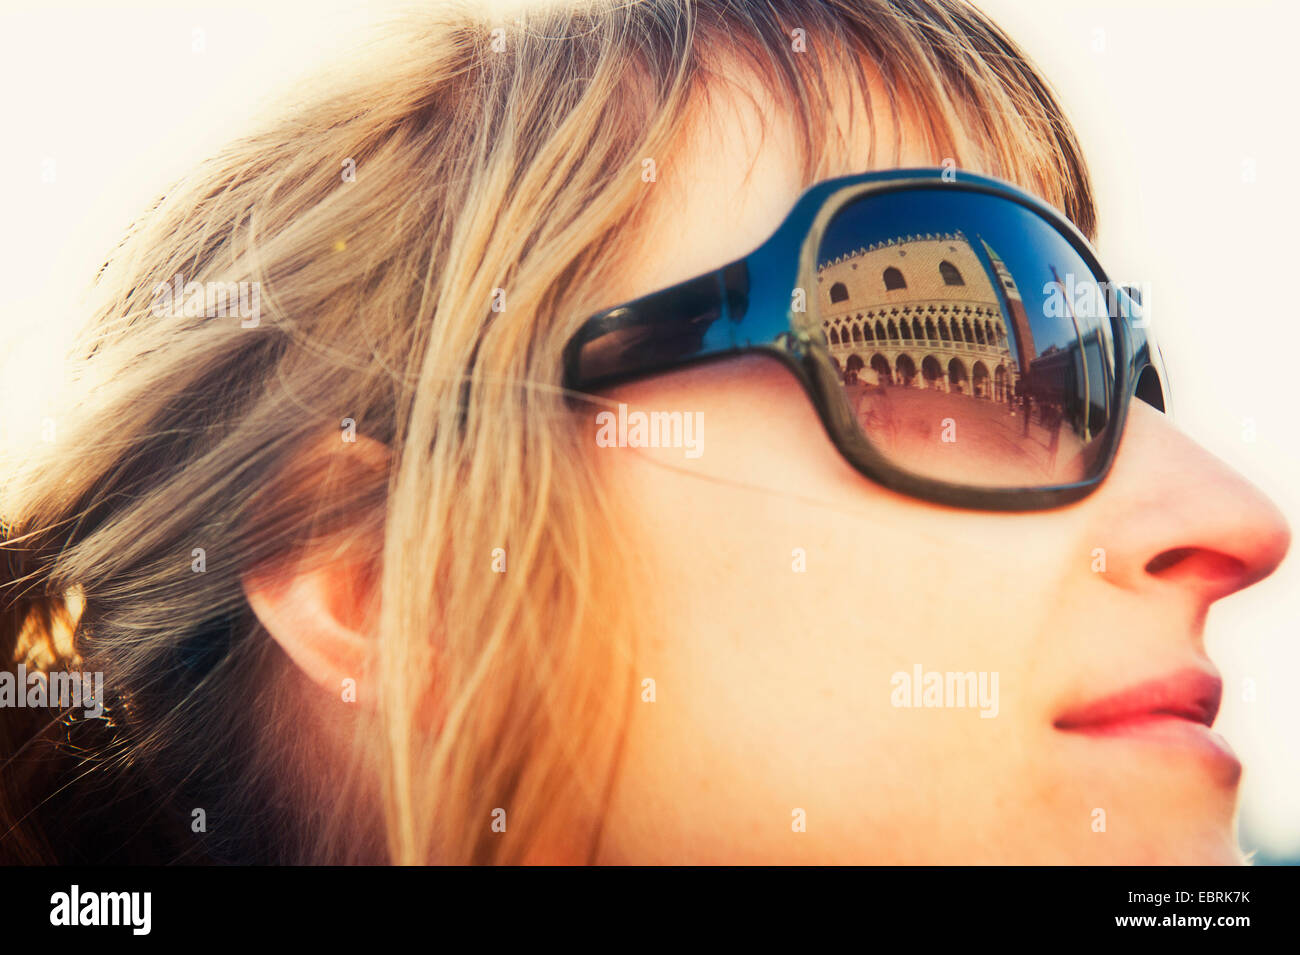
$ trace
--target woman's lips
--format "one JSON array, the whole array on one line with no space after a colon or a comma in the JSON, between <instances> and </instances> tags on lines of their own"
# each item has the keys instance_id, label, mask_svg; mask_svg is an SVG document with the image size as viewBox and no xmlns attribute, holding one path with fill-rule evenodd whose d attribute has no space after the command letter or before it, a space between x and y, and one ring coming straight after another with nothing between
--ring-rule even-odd
<instances>
[{"instance_id":1,"label":"woman's lips","mask_svg":"<svg viewBox=\"0 0 1300 955\"><path fill-rule=\"evenodd\" d=\"M1066 712L1053 721L1055 729L1090 736L1185 747L1223 765L1233 782L1240 775L1240 763L1226 741L1210 729L1218 712L1222 694L1222 682L1216 675L1197 669L1185 669L1161 678L1150 680Z\"/></svg>"},{"instance_id":2,"label":"woman's lips","mask_svg":"<svg viewBox=\"0 0 1300 955\"><path fill-rule=\"evenodd\" d=\"M1053 723L1058 729L1077 730L1125 722L1142 721L1159 716L1170 716L1210 726L1217 715L1222 693L1222 682L1217 676L1197 669L1186 669L1162 678L1151 680L1067 712Z\"/></svg>"}]
</instances>

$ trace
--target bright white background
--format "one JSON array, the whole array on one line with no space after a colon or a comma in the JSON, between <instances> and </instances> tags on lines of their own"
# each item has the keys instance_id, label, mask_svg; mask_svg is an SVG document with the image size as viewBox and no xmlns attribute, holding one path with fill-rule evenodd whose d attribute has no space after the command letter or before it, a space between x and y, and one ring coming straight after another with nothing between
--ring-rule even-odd
<instances>
[{"instance_id":1,"label":"bright white background","mask_svg":"<svg viewBox=\"0 0 1300 955\"><path fill-rule=\"evenodd\" d=\"M1127 0L1120 2L985 0L982 7L1028 50L1058 90L1084 141L1100 197L1102 257L1118 277L1152 283L1154 318L1174 380L1179 425L1269 492L1300 530L1300 429L1296 424L1300 369L1295 357L1298 213L1295 38L1300 30L1300 6L1281 0ZM0 241L0 428L16 433L39 428L77 310L78 296L126 225L172 179L245 127L252 108L287 79L348 48L360 28L392 3L357 0L174 2L7 0L0 16L0 89L5 90L0 178L4 185ZM1300 861L1300 543L1273 578L1216 606L1208 621L1208 645L1227 686L1220 726L1248 765L1243 787L1243 845L1261 851L1260 861ZM1255 681L1255 700L1242 693L1246 680Z\"/></svg>"}]
</instances>

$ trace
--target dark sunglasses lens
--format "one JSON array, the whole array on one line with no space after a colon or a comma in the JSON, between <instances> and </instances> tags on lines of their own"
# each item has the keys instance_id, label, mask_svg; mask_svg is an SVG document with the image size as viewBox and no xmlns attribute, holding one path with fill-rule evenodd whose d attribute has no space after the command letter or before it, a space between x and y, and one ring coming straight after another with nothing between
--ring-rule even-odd
<instances>
[{"instance_id":1,"label":"dark sunglasses lens","mask_svg":"<svg viewBox=\"0 0 1300 955\"><path fill-rule=\"evenodd\" d=\"M1094 477L1115 409L1115 352L1110 317L1116 299L1065 236L1037 213L1008 198L956 188L935 187L875 194L849 203L832 218L819 246L816 294L831 361L862 436L896 468L956 485L995 488L1056 486Z\"/></svg>"}]
</instances>

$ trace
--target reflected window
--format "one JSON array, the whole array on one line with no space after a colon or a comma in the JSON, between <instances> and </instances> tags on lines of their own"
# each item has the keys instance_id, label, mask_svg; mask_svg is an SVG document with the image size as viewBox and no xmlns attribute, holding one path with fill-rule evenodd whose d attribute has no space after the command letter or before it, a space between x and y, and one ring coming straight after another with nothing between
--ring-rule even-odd
<instances>
[{"instance_id":1,"label":"reflected window","mask_svg":"<svg viewBox=\"0 0 1300 955\"><path fill-rule=\"evenodd\" d=\"M940 263L939 269L945 284L951 286L960 286L965 284L960 271L951 263L945 260Z\"/></svg>"}]
</instances>

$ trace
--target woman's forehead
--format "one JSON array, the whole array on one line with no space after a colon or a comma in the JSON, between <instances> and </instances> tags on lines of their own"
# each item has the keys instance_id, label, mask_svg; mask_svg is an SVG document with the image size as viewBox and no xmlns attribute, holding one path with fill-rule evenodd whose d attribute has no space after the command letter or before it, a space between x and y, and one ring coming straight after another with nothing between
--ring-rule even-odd
<instances>
[{"instance_id":1,"label":"woman's forehead","mask_svg":"<svg viewBox=\"0 0 1300 955\"><path fill-rule=\"evenodd\" d=\"M739 73L707 85L695 102L678 143L665 157L651 157L653 177L644 185L653 191L644 224L630 246L633 252L624 287L613 297L624 300L676 283L721 266L753 250L774 232L804 190L817 180L878 169L939 165L945 159L928 146L915 119L896 115L888 94L873 77L870 106L845 82L839 89L831 115L826 118L827 139L814 157L806 156L804 121L766 85Z\"/></svg>"}]
</instances>

